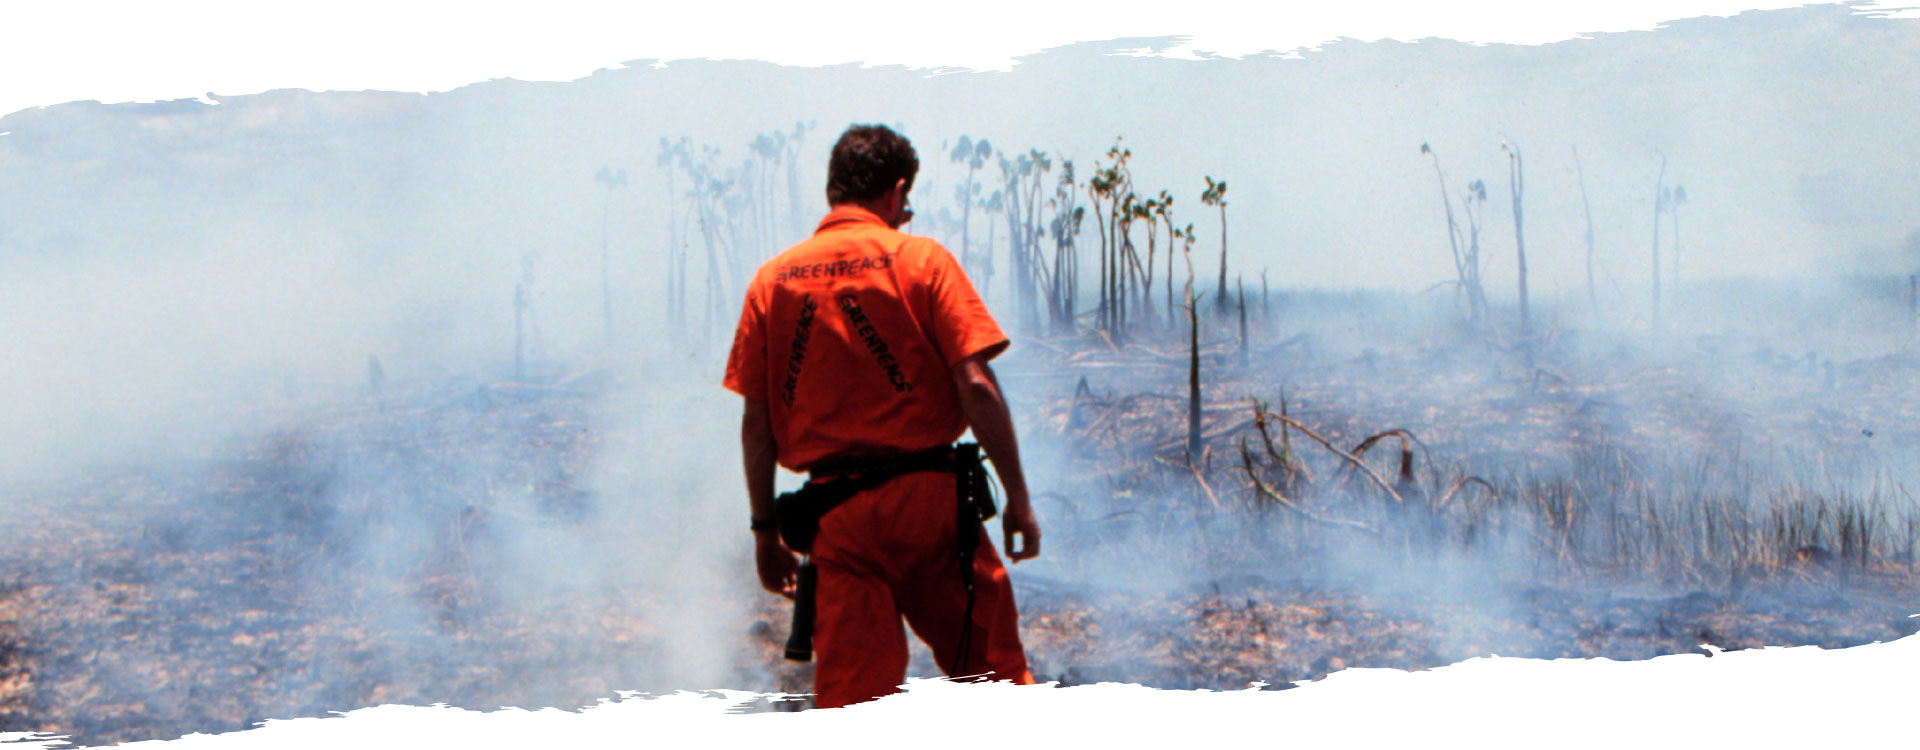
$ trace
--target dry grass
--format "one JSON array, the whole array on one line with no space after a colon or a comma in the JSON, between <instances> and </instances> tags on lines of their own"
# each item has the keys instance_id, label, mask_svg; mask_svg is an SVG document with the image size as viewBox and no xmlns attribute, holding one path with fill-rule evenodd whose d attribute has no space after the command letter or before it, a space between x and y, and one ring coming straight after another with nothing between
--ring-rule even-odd
<instances>
[{"instance_id":1,"label":"dry grass","mask_svg":"<svg viewBox=\"0 0 1920 750\"><path fill-rule=\"evenodd\" d=\"M1838 466L1846 448L1821 441L1815 426L1832 411L1808 400L1745 421L1800 439L1771 449L1806 458L1806 468L1747 454L1728 418L1742 406L1703 398L1684 370L1668 363L1616 360L1597 371L1582 372L1577 356L1545 352L1536 367L1524 371L1515 356L1449 340L1409 351L1368 349L1355 358L1301 357L1298 333L1248 367L1235 366L1234 341L1223 332L1204 356L1203 458L1196 466L1184 460L1184 401L1173 386L1182 369L1146 344L1118 349L1052 341L1062 371L1078 375L1072 398L1054 400L1043 412L1042 429L1069 446L1082 486L1104 485L1112 495L1080 502L1163 518L1211 513L1265 526L1271 544L1294 551L1318 548L1328 535L1356 534L1383 540L1411 553L1470 549L1498 539L1500 554L1519 554L1559 575L1716 586L1833 570L1911 575L1920 538L1920 508L1895 480L1861 480L1872 468ZM1258 394L1282 392L1277 411ZM1862 391L1885 394L1884 383L1862 383Z\"/></svg>"}]
</instances>

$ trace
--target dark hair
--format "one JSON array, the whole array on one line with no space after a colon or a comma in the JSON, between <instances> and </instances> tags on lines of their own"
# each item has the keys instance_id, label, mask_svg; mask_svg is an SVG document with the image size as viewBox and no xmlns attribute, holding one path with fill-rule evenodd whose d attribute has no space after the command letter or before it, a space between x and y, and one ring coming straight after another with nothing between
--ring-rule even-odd
<instances>
[{"instance_id":1,"label":"dark hair","mask_svg":"<svg viewBox=\"0 0 1920 750\"><path fill-rule=\"evenodd\" d=\"M884 125L852 125L843 133L833 147L830 159L826 192L829 205L870 201L881 196L898 181L904 179L910 189L918 171L918 158L909 141Z\"/></svg>"}]
</instances>

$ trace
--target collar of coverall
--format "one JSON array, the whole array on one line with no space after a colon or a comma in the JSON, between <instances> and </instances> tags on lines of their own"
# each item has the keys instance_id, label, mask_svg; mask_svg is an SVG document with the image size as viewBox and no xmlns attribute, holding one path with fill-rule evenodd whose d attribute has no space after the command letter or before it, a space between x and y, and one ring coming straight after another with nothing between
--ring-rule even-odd
<instances>
[{"instance_id":1,"label":"collar of coverall","mask_svg":"<svg viewBox=\"0 0 1920 750\"><path fill-rule=\"evenodd\" d=\"M848 203L833 207L831 211L821 220L816 229L816 233L832 226L852 222L867 222L886 227L887 223L870 210L854 204Z\"/></svg>"}]
</instances>

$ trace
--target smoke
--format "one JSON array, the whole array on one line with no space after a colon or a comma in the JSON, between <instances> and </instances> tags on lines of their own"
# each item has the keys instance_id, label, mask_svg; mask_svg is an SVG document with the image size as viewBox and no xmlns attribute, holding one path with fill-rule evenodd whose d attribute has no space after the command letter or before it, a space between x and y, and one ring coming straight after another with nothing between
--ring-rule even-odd
<instances>
[{"instance_id":1,"label":"smoke","mask_svg":"<svg viewBox=\"0 0 1920 750\"><path fill-rule=\"evenodd\" d=\"M922 153L918 232L949 238L934 221L966 174L940 157L963 134L1012 154L1041 148L1085 179L1121 135L1140 194L1175 194L1175 224L1194 223L1197 289L1211 291L1221 225L1198 198L1203 178L1230 180L1231 269L1248 284L1254 364L1234 365L1232 324L1206 320L1208 404L1234 410L1280 401L1343 448L1396 426L1418 435L1421 476L1440 487L1465 474L1495 483L1506 506L1471 488L1457 502L1488 506L1469 546L1424 538L1427 520L1394 516L1364 483L1301 498L1326 514L1371 524L1377 535L1324 530L1281 508L1250 509L1232 442L1215 444L1202 490L1186 468L1092 450L1069 408L1082 375L1100 400L1184 398L1183 371L1158 361L1082 368L1021 331L1002 368L1045 533L1044 556L1013 569L1024 596L1221 594L1223 580L1297 581L1500 620L1532 612L1559 556L1527 499L1577 496L1603 510L1708 497L1755 510L1782 499L1871 499L1893 517L1911 509L1911 415L1885 406L1912 386L1910 289L1913 138L1899 103L1915 25L1814 7L1531 47L1339 42L1298 58L1184 61L1109 56L1100 44L1036 54L1013 73L925 77L916 71L695 62L604 72L570 85L495 82L430 96L289 91L195 103L54 106L0 119L0 359L0 500L8 510L92 533L79 552L131 547L158 560L137 577L211 592L167 615L260 612L352 632L380 645L271 652L281 711L327 711L344 701L496 699L478 669L524 687L523 700L563 703L610 692L753 685L742 636L766 599L753 578L734 428L739 403L717 385L736 300L707 267L752 267L818 213L827 147L844 122L897 122ZM754 135L817 120L791 171L737 171L711 217L690 212L686 173L660 169L658 143L690 133L719 174L741 165ZM1425 143L1440 157L1449 201L1476 179L1491 193L1479 221L1491 320L1468 330ZM1523 148L1534 342L1515 337L1518 278L1503 138ZM206 587L172 554L244 549L220 574L253 583ZM1675 214L1655 201L1660 158L1688 197ZM683 318L666 297L679 251L691 253ZM1005 217L976 208L969 238L1005 237ZM1583 191L1592 198L1595 293L1588 295ZM1816 54L1834 37L1865 38L1857 59ZM1004 275L984 288L1005 324L1014 320ZM96 496L111 514L62 509L45 498ZM1100 612L1111 631L1165 626L1122 612ZM71 570L40 571L76 589L109 565ZM730 237L729 258L705 258L701 231ZM1330 472L1339 462L1297 436L1295 448ZM1090 223L1079 242L1087 278L1095 244ZM1656 231L1664 296L1651 295ZM232 637L212 630L181 635L197 645ZM593 178L607 167L632 175L620 186ZM1485 633L1448 635L1462 653Z\"/></svg>"}]
</instances>

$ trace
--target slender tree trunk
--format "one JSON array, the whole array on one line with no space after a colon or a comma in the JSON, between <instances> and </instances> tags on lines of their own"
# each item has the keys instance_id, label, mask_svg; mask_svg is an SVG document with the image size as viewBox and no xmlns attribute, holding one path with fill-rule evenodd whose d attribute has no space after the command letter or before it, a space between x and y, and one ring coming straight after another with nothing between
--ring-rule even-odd
<instances>
[{"instance_id":1,"label":"slender tree trunk","mask_svg":"<svg viewBox=\"0 0 1920 750\"><path fill-rule=\"evenodd\" d=\"M719 250L716 246L713 235L718 229L712 226L712 220L703 206L700 218L700 228L707 253L707 298L703 315L703 333L710 333L718 310L724 297L721 263Z\"/></svg>"},{"instance_id":2,"label":"slender tree trunk","mask_svg":"<svg viewBox=\"0 0 1920 750\"><path fill-rule=\"evenodd\" d=\"M1239 353L1241 365L1246 366L1249 362L1250 353L1248 327L1243 279L1236 277L1237 289L1237 302L1240 342L1240 348Z\"/></svg>"},{"instance_id":3,"label":"slender tree trunk","mask_svg":"<svg viewBox=\"0 0 1920 750\"><path fill-rule=\"evenodd\" d=\"M1217 288L1217 307L1223 311L1227 306L1225 291L1225 284L1228 266L1227 251L1227 222L1225 212L1225 203L1223 199L1219 204L1219 210L1221 222L1221 250L1220 273Z\"/></svg>"},{"instance_id":4,"label":"slender tree trunk","mask_svg":"<svg viewBox=\"0 0 1920 750\"><path fill-rule=\"evenodd\" d=\"M525 312L528 302L528 291L524 282L515 285L515 340L514 377L516 382L524 382L525 378L524 361L524 322Z\"/></svg>"},{"instance_id":5,"label":"slender tree trunk","mask_svg":"<svg viewBox=\"0 0 1920 750\"><path fill-rule=\"evenodd\" d=\"M1157 250L1157 233L1156 226L1150 217L1146 221L1149 245L1149 254L1144 266L1146 273L1145 280L1139 298L1142 318L1147 330L1152 331L1157 329L1151 310L1151 273Z\"/></svg>"},{"instance_id":6,"label":"slender tree trunk","mask_svg":"<svg viewBox=\"0 0 1920 750\"><path fill-rule=\"evenodd\" d=\"M985 300L992 279L996 274L997 269L993 256L997 238L997 224L992 223L989 216L989 233L983 253L983 263L987 283L982 285L980 292Z\"/></svg>"},{"instance_id":7,"label":"slender tree trunk","mask_svg":"<svg viewBox=\"0 0 1920 750\"><path fill-rule=\"evenodd\" d=\"M1261 275L1262 291L1262 314L1263 320L1270 319L1271 313L1267 274L1266 269L1262 269Z\"/></svg>"},{"instance_id":8,"label":"slender tree trunk","mask_svg":"<svg viewBox=\"0 0 1920 750\"><path fill-rule=\"evenodd\" d=\"M677 217L674 208L675 196L672 167L669 163L666 173L668 191L667 198L664 204L667 208L668 228L668 241L666 250L668 265L666 282L667 287L665 316L667 320L675 320L676 302L679 293L676 286L677 268Z\"/></svg>"},{"instance_id":9,"label":"slender tree trunk","mask_svg":"<svg viewBox=\"0 0 1920 750\"><path fill-rule=\"evenodd\" d=\"M1099 232L1099 297L1096 317L1099 329L1111 331L1109 295L1109 257L1106 217L1100 206L1099 198L1093 197L1092 202Z\"/></svg>"},{"instance_id":10,"label":"slender tree trunk","mask_svg":"<svg viewBox=\"0 0 1920 750\"><path fill-rule=\"evenodd\" d=\"M602 265L603 304L604 334L607 341L611 342L613 337L610 292L608 225L610 216L610 202L613 188L609 184L603 208L601 255Z\"/></svg>"},{"instance_id":11,"label":"slender tree trunk","mask_svg":"<svg viewBox=\"0 0 1920 750\"><path fill-rule=\"evenodd\" d=\"M964 188L964 194L962 200L963 208L961 234L961 252L960 256L963 264L970 274L974 272L973 264L971 260L971 247L969 243L970 221L970 214L973 202L972 195L974 180L973 170L969 167L968 178Z\"/></svg>"},{"instance_id":12,"label":"slender tree trunk","mask_svg":"<svg viewBox=\"0 0 1920 750\"><path fill-rule=\"evenodd\" d=\"M1532 336L1528 296L1527 273L1523 225L1523 212L1522 201L1524 189L1524 170L1519 150L1516 145L1512 150L1510 184L1516 240L1516 251L1518 263L1518 280L1521 323L1521 334L1524 339Z\"/></svg>"},{"instance_id":13,"label":"slender tree trunk","mask_svg":"<svg viewBox=\"0 0 1920 750\"><path fill-rule=\"evenodd\" d=\"M1463 256L1460 246L1460 233L1447 191L1443 172L1437 162L1437 153L1430 153L1435 168L1447 220L1449 241L1456 267L1456 274L1461 287L1459 293L1468 299L1470 325L1478 326L1478 310L1475 306L1473 291L1469 282L1469 273L1466 256ZM1460 296L1456 296L1455 300L1457 305ZM1466 199L1471 201L1471 195Z\"/></svg>"},{"instance_id":14,"label":"slender tree trunk","mask_svg":"<svg viewBox=\"0 0 1920 750\"><path fill-rule=\"evenodd\" d=\"M1020 228L1021 211L1017 181L1009 180L1004 189L1007 198L1002 213L1009 227L1009 285L1014 301L1016 319L1023 327L1028 324L1030 316L1030 305L1028 281L1023 254L1023 238Z\"/></svg>"},{"instance_id":15,"label":"slender tree trunk","mask_svg":"<svg viewBox=\"0 0 1920 750\"><path fill-rule=\"evenodd\" d=\"M1658 219L1663 207L1662 194L1666 164L1666 159L1662 153L1660 170L1656 180L1652 249L1652 269L1653 275L1651 324L1656 327L1659 325L1661 294L1659 243L1659 224Z\"/></svg>"},{"instance_id":16,"label":"slender tree trunk","mask_svg":"<svg viewBox=\"0 0 1920 750\"><path fill-rule=\"evenodd\" d=\"M1579 180L1586 224L1584 238L1586 246L1586 275L1590 304L1594 310L1598 311L1594 267L1594 231L1589 200L1577 148L1576 146L1573 151L1576 162L1576 171Z\"/></svg>"},{"instance_id":17,"label":"slender tree trunk","mask_svg":"<svg viewBox=\"0 0 1920 750\"><path fill-rule=\"evenodd\" d=\"M1165 218L1169 229L1169 248L1167 282L1166 287L1167 291L1168 331L1176 330L1172 327L1177 325L1176 308L1171 282L1174 274L1174 243L1178 236L1170 218Z\"/></svg>"},{"instance_id":18,"label":"slender tree trunk","mask_svg":"<svg viewBox=\"0 0 1920 750\"><path fill-rule=\"evenodd\" d=\"M1124 338L1124 330L1126 323L1126 302L1125 297L1127 277L1125 262L1126 249L1123 243L1122 222L1122 213L1117 210L1111 215L1112 221L1109 227L1111 235L1112 258L1110 267L1112 272L1111 289L1113 335L1117 338ZM1116 200L1115 204L1116 210L1120 203Z\"/></svg>"},{"instance_id":19,"label":"slender tree trunk","mask_svg":"<svg viewBox=\"0 0 1920 750\"><path fill-rule=\"evenodd\" d=\"M1670 282L1677 292L1679 284L1679 275L1681 248L1677 200L1676 205L1670 206L1669 211L1673 235L1673 257L1671 278Z\"/></svg>"},{"instance_id":20,"label":"slender tree trunk","mask_svg":"<svg viewBox=\"0 0 1920 750\"><path fill-rule=\"evenodd\" d=\"M1186 309L1189 315L1190 327L1189 397L1187 454L1190 461L1198 461L1201 454L1201 403L1198 346L1197 303L1192 291L1192 282L1190 278L1187 289Z\"/></svg>"}]
</instances>

